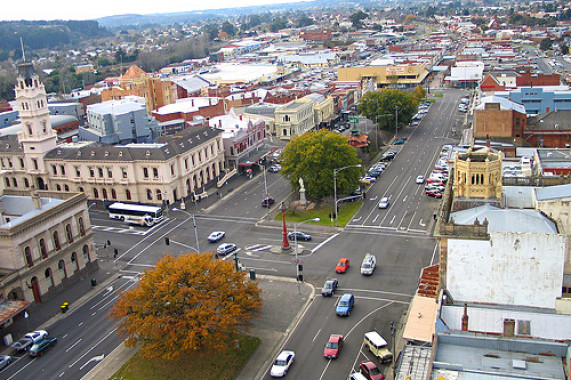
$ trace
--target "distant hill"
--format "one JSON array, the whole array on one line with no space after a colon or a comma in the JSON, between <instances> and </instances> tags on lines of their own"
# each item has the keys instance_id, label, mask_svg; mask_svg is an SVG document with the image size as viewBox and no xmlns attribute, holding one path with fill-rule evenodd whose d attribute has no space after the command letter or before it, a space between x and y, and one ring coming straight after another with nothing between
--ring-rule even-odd
<instances>
[{"instance_id":1,"label":"distant hill","mask_svg":"<svg viewBox=\"0 0 571 380\"><path fill-rule=\"evenodd\" d=\"M85 21L67 21L58 20L54 21L4 21L0 22L0 50L7 51L20 49L20 38L22 38L26 48L35 49L51 48L60 47L72 43L87 39L104 37L113 35L108 30L100 26L97 21L93 20Z\"/></svg>"}]
</instances>

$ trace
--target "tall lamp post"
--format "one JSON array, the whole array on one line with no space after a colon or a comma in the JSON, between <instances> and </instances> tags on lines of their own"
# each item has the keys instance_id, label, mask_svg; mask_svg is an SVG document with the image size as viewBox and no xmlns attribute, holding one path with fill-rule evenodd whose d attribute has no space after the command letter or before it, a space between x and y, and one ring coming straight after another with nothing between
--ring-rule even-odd
<instances>
[{"instance_id":1,"label":"tall lamp post","mask_svg":"<svg viewBox=\"0 0 571 380\"><path fill-rule=\"evenodd\" d=\"M362 166L361 164L358 164L354 165L350 165L343 167L335 169L333 169L334 190L334 206L335 210L334 214L335 226L337 226L338 222L338 216L337 197L337 193L336 182L337 174L338 172L348 168L361 168Z\"/></svg>"},{"instance_id":2,"label":"tall lamp post","mask_svg":"<svg viewBox=\"0 0 571 380\"><path fill-rule=\"evenodd\" d=\"M396 358L395 360L396 352L395 353L396 346L395 338L396 332L396 328L393 320L392 322L391 320L390 325L391 332L393 344L393 356L392 360L393 368L393 379L395 378L396 372Z\"/></svg>"},{"instance_id":3,"label":"tall lamp post","mask_svg":"<svg viewBox=\"0 0 571 380\"><path fill-rule=\"evenodd\" d=\"M287 230L285 217L285 213L287 209L287 207L283 201L280 204L279 210L282 212L282 233L283 237L282 248L281 246L282 251L290 251L291 249L288 239L287 234Z\"/></svg>"},{"instance_id":4,"label":"tall lamp post","mask_svg":"<svg viewBox=\"0 0 571 380\"><path fill-rule=\"evenodd\" d=\"M192 218L194 231L195 237L196 248L199 253L200 253L200 248L199 243L198 232L195 217L195 215L188 212L182 209L180 209L174 208L171 210L181 212L185 214L189 217ZM181 203L181 208L184 204L185 203Z\"/></svg>"},{"instance_id":5,"label":"tall lamp post","mask_svg":"<svg viewBox=\"0 0 571 380\"><path fill-rule=\"evenodd\" d=\"M298 256L298 244L297 227L309 221L318 222L320 221L320 218L316 218L308 219L300 222L296 224L294 224L294 230L295 248L295 252L296 274L296 278L298 290L298 294L301 294L300 287L300 275L299 271L300 271Z\"/></svg>"}]
</instances>

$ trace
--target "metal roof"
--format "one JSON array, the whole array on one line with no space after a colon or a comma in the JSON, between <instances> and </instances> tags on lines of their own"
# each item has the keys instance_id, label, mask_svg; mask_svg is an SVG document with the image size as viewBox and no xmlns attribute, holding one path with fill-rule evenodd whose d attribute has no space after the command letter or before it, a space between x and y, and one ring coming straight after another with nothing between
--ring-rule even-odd
<instances>
[{"instance_id":1,"label":"metal roof","mask_svg":"<svg viewBox=\"0 0 571 380\"><path fill-rule=\"evenodd\" d=\"M571 198L571 184L567 184L565 185L561 185L539 188L536 189L536 196L538 201L542 201L558 199Z\"/></svg>"},{"instance_id":2,"label":"metal roof","mask_svg":"<svg viewBox=\"0 0 571 380\"><path fill-rule=\"evenodd\" d=\"M489 224L488 231L503 232L534 233L558 234L556 225L536 210L514 209L500 209L485 203L485 205L452 213L450 217L456 224L465 225L473 225L476 219L482 224L486 218Z\"/></svg>"}]
</instances>

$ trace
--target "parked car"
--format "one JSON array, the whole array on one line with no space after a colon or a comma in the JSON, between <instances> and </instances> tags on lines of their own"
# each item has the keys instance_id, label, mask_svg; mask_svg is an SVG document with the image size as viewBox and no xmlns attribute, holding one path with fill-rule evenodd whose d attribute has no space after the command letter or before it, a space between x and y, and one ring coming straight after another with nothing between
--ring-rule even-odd
<instances>
[{"instance_id":1,"label":"parked car","mask_svg":"<svg viewBox=\"0 0 571 380\"><path fill-rule=\"evenodd\" d=\"M28 354L31 357L37 357L43 355L48 349L52 347L57 343L57 339L54 337L45 337L36 343L29 349Z\"/></svg>"},{"instance_id":2,"label":"parked car","mask_svg":"<svg viewBox=\"0 0 571 380\"><path fill-rule=\"evenodd\" d=\"M287 373L294 361L295 357L295 352L290 350L283 350L277 357L274 362L271 368L270 373L271 377L284 377Z\"/></svg>"},{"instance_id":3,"label":"parked car","mask_svg":"<svg viewBox=\"0 0 571 380\"><path fill-rule=\"evenodd\" d=\"M237 248L236 244L230 243L224 243L220 245L219 245L216 251L216 257L223 257L235 251Z\"/></svg>"},{"instance_id":4,"label":"parked car","mask_svg":"<svg viewBox=\"0 0 571 380\"><path fill-rule=\"evenodd\" d=\"M24 337L32 339L33 342L36 343L45 338L48 336L48 332L44 330L38 330L36 331L35 331L25 334Z\"/></svg>"},{"instance_id":5,"label":"parked car","mask_svg":"<svg viewBox=\"0 0 571 380\"><path fill-rule=\"evenodd\" d=\"M389 207L390 203L390 201L388 197L384 197L379 201L378 206L378 208L381 209L387 209Z\"/></svg>"},{"instance_id":6,"label":"parked car","mask_svg":"<svg viewBox=\"0 0 571 380\"><path fill-rule=\"evenodd\" d=\"M404 144L406 140L402 138L398 139L393 142L393 145L400 145Z\"/></svg>"},{"instance_id":7,"label":"parked car","mask_svg":"<svg viewBox=\"0 0 571 380\"><path fill-rule=\"evenodd\" d=\"M291 240L305 241L309 241L313 238L312 237L311 235L300 231L295 231L297 232L291 232L288 234L288 238Z\"/></svg>"},{"instance_id":8,"label":"parked car","mask_svg":"<svg viewBox=\"0 0 571 380\"><path fill-rule=\"evenodd\" d=\"M366 176L362 178L362 182L365 181L363 182L373 183L377 181L377 178L372 176Z\"/></svg>"},{"instance_id":9,"label":"parked car","mask_svg":"<svg viewBox=\"0 0 571 380\"><path fill-rule=\"evenodd\" d=\"M276 173L282 170L281 165L277 164L275 164L271 166L268 170L269 172Z\"/></svg>"},{"instance_id":10,"label":"parked car","mask_svg":"<svg viewBox=\"0 0 571 380\"><path fill-rule=\"evenodd\" d=\"M34 343L32 339L24 337L14 342L9 346L16 351L27 351L33 344Z\"/></svg>"},{"instance_id":11,"label":"parked car","mask_svg":"<svg viewBox=\"0 0 571 380\"><path fill-rule=\"evenodd\" d=\"M434 190L429 190L431 191L426 191L426 195L436 198L442 198L442 193L438 191Z\"/></svg>"},{"instance_id":12,"label":"parked car","mask_svg":"<svg viewBox=\"0 0 571 380\"><path fill-rule=\"evenodd\" d=\"M337 334L331 334L327 343L324 349L324 357L330 359L336 359L340 353L343 346L344 339L343 335Z\"/></svg>"},{"instance_id":13,"label":"parked car","mask_svg":"<svg viewBox=\"0 0 571 380\"><path fill-rule=\"evenodd\" d=\"M423 184L425 181L425 177L421 175L419 175L418 177L417 175L416 182L418 184Z\"/></svg>"},{"instance_id":14,"label":"parked car","mask_svg":"<svg viewBox=\"0 0 571 380\"><path fill-rule=\"evenodd\" d=\"M208 237L208 241L212 243L217 242L226 236L224 231L213 231Z\"/></svg>"},{"instance_id":15,"label":"parked car","mask_svg":"<svg viewBox=\"0 0 571 380\"><path fill-rule=\"evenodd\" d=\"M338 281L336 278L332 278L328 280L327 280L324 285L322 289L322 296L326 297L331 296L334 294L338 286Z\"/></svg>"},{"instance_id":16,"label":"parked car","mask_svg":"<svg viewBox=\"0 0 571 380\"><path fill-rule=\"evenodd\" d=\"M268 196L264 198L261 203L262 207L266 207L268 208L275 203L275 199L272 197Z\"/></svg>"},{"instance_id":17,"label":"parked car","mask_svg":"<svg viewBox=\"0 0 571 380\"><path fill-rule=\"evenodd\" d=\"M338 263L335 270L337 274L338 273L345 273L350 265L350 260L347 258L341 258Z\"/></svg>"},{"instance_id":18,"label":"parked car","mask_svg":"<svg viewBox=\"0 0 571 380\"><path fill-rule=\"evenodd\" d=\"M433 184L439 184L444 185L443 180L442 182L441 178L429 177L430 178L426 179L426 183Z\"/></svg>"},{"instance_id":19,"label":"parked car","mask_svg":"<svg viewBox=\"0 0 571 380\"><path fill-rule=\"evenodd\" d=\"M360 363L360 372L369 380L384 380L385 378L384 376L377 366L377 365L370 361L365 361Z\"/></svg>"},{"instance_id":20,"label":"parked car","mask_svg":"<svg viewBox=\"0 0 571 380\"><path fill-rule=\"evenodd\" d=\"M339 316L349 316L354 306L354 296L349 293L345 293L339 300L336 307L336 314Z\"/></svg>"},{"instance_id":21,"label":"parked car","mask_svg":"<svg viewBox=\"0 0 571 380\"><path fill-rule=\"evenodd\" d=\"M12 357L7 355L0 355L0 370L4 368L9 365L12 361Z\"/></svg>"}]
</instances>

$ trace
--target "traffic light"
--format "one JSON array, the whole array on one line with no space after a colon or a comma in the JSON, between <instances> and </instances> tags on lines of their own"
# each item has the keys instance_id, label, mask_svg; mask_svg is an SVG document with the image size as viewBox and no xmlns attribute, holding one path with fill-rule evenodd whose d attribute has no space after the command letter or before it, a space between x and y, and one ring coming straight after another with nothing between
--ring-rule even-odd
<instances>
[{"instance_id":1,"label":"traffic light","mask_svg":"<svg viewBox=\"0 0 571 380\"><path fill-rule=\"evenodd\" d=\"M303 282L303 275L301 274L300 273L297 277L297 279L299 282Z\"/></svg>"},{"instance_id":2,"label":"traffic light","mask_svg":"<svg viewBox=\"0 0 571 380\"><path fill-rule=\"evenodd\" d=\"M167 246L170 245L170 241L168 237L165 237L165 243Z\"/></svg>"},{"instance_id":3,"label":"traffic light","mask_svg":"<svg viewBox=\"0 0 571 380\"><path fill-rule=\"evenodd\" d=\"M299 272L303 271L303 264L298 264L298 270Z\"/></svg>"}]
</instances>

